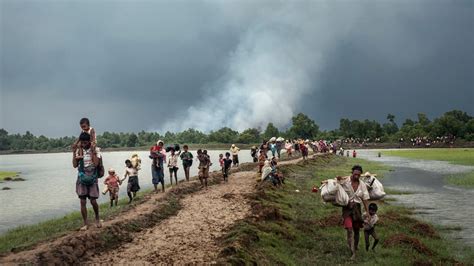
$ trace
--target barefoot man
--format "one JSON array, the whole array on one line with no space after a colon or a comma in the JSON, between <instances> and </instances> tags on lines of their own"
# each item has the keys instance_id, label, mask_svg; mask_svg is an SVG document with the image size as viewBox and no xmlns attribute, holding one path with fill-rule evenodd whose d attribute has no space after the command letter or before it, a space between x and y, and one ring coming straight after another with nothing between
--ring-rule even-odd
<instances>
[{"instance_id":1,"label":"barefoot man","mask_svg":"<svg viewBox=\"0 0 474 266\"><path fill-rule=\"evenodd\" d=\"M355 259L357 249L360 237L360 229L363 228L363 221L361 207L362 204L366 213L369 213L368 206L369 195L366 184L359 180L362 172L362 167L356 164L352 169L352 175L342 185L349 197L349 202L347 206L343 207L342 212L344 228L347 230L347 242L352 254L351 260ZM344 177L336 177L341 181Z\"/></svg>"},{"instance_id":2,"label":"barefoot man","mask_svg":"<svg viewBox=\"0 0 474 266\"><path fill-rule=\"evenodd\" d=\"M76 192L80 200L81 212L83 220L83 226L80 230L86 230L88 227L86 202L88 197L93 208L95 215L96 227L101 228L101 222L99 218L99 207L97 203L97 198L99 197L98 176L98 168L101 156L98 148L91 144L91 137L87 132L82 132L79 138L79 145L73 145L73 156L72 163L74 168L78 168L78 176L76 184Z\"/></svg>"}]
</instances>

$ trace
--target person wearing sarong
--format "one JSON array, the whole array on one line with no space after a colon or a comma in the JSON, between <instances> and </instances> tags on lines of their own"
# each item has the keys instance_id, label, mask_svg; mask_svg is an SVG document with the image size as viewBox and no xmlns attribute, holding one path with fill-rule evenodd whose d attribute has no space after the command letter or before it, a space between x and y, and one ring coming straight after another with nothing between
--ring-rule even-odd
<instances>
[{"instance_id":1,"label":"person wearing sarong","mask_svg":"<svg viewBox=\"0 0 474 266\"><path fill-rule=\"evenodd\" d=\"M127 193L127 194L129 198L129 205L132 201L134 197L135 199L137 193L140 189L138 177L138 169L134 168L130 160L127 159L125 162L126 166L124 177L121 181L124 181L128 176Z\"/></svg>"},{"instance_id":2,"label":"person wearing sarong","mask_svg":"<svg viewBox=\"0 0 474 266\"><path fill-rule=\"evenodd\" d=\"M352 255L351 259L355 259L357 249L360 237L360 229L363 228L363 221L361 208L361 204L363 204L366 213L368 213L368 201L370 197L365 183L359 180L362 171L362 167L358 165L352 166L352 176L345 178L348 180L343 180L343 177L337 177L349 197L349 201L348 205L343 207L342 210L343 225L347 232L347 243L351 251Z\"/></svg>"}]
</instances>

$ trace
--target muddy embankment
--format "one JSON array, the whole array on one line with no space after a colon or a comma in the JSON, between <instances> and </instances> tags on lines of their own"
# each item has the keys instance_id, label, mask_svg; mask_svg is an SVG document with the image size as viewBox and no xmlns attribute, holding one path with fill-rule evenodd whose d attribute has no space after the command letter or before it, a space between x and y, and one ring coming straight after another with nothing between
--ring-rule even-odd
<instances>
[{"instance_id":1,"label":"muddy embankment","mask_svg":"<svg viewBox=\"0 0 474 266\"><path fill-rule=\"evenodd\" d=\"M232 174L228 183L222 184L222 175L219 170L211 173L209 180L210 185L208 189L203 189L196 178L189 182L182 182L177 186L164 193L145 195L142 202L104 222L103 228L91 228L87 231L73 231L59 238L38 244L25 250L16 249L0 256L0 264L15 264L22 263L45 264L71 264L88 262L95 263L129 263L134 260L143 263L174 263L205 262L217 256L220 249L216 244L216 240L223 235L227 227L231 226L234 222L247 216L250 211L250 206L246 200L246 195L255 192L257 163L245 163L231 170ZM180 247L184 248L180 256L173 256L173 252ZM183 233L196 240L181 243L186 237ZM160 248L159 240L164 236L168 236L163 239ZM120 256L114 252L120 247ZM195 256L196 252L207 256ZM226 217L215 219L219 214ZM291 161L281 163L291 163Z\"/></svg>"}]
</instances>

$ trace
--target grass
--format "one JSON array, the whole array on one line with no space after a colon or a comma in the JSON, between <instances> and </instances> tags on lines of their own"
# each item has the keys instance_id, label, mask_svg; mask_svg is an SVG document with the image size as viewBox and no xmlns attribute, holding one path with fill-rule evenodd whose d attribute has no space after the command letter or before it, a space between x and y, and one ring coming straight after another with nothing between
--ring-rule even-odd
<instances>
[{"instance_id":1,"label":"grass","mask_svg":"<svg viewBox=\"0 0 474 266\"><path fill-rule=\"evenodd\" d=\"M42 241L53 239L66 234L71 231L79 229L82 225L82 218L80 211L76 211L59 218L53 219L33 225L20 226L11 230L0 236L0 254L10 251L13 249L20 250ZM110 208L108 203L100 204L100 218L105 220L109 219L132 206L128 204L128 198L121 198L117 207ZM94 217L93 210L88 202L88 219L93 225ZM143 195L149 192L137 193L136 201L141 202L143 199Z\"/></svg>"},{"instance_id":2,"label":"grass","mask_svg":"<svg viewBox=\"0 0 474 266\"><path fill-rule=\"evenodd\" d=\"M450 175L449 175L445 177L445 181L450 184L453 185L461 187L470 188L474 188L474 171L472 172L462 174Z\"/></svg>"},{"instance_id":3,"label":"grass","mask_svg":"<svg viewBox=\"0 0 474 266\"><path fill-rule=\"evenodd\" d=\"M474 148L447 148L443 149L427 149L405 150L399 150L383 151L383 155L396 156L417 159L435 160L442 161L446 161L453 164L472 166L474 166ZM452 185L467 188L474 188L474 171L467 173L463 174L449 175L445 177L445 182Z\"/></svg>"},{"instance_id":4,"label":"grass","mask_svg":"<svg viewBox=\"0 0 474 266\"><path fill-rule=\"evenodd\" d=\"M381 241L375 253L363 250L364 242L362 237L359 245L360 251L355 262L349 262L350 255L345 240L345 232L339 224L341 215L341 209L322 202L319 193L311 193L311 187L322 180L347 173L354 164L361 164L365 170L379 174L387 171L387 167L373 162L367 162L360 159L351 159L332 156L296 165L285 166L281 168L286 177L286 185L278 189L264 185L252 198L252 216L236 224L221 241L225 247L221 253L221 262L234 264L295 265L336 265L340 264L381 265L434 264L440 265L464 262L468 264L474 260L474 254L472 250L440 237L434 228L413 218L409 209L399 206L391 205L387 202L378 202L380 222L376 229Z\"/></svg>"},{"instance_id":5,"label":"grass","mask_svg":"<svg viewBox=\"0 0 474 266\"><path fill-rule=\"evenodd\" d=\"M0 181L4 181L5 178L13 178L17 176L19 174L16 172L4 171L0 171Z\"/></svg>"},{"instance_id":6,"label":"grass","mask_svg":"<svg viewBox=\"0 0 474 266\"><path fill-rule=\"evenodd\" d=\"M474 148L431 148L429 149L400 150L381 151L383 155L405 157L407 158L418 159L432 160L445 161L449 162L453 164L465 165L469 165L474 166Z\"/></svg>"}]
</instances>

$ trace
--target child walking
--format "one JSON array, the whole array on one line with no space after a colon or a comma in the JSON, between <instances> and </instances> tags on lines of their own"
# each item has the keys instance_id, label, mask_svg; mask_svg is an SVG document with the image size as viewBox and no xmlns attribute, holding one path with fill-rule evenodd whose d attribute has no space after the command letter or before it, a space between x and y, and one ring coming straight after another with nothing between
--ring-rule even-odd
<instances>
[{"instance_id":1,"label":"child walking","mask_svg":"<svg viewBox=\"0 0 474 266\"><path fill-rule=\"evenodd\" d=\"M224 160L223 158L223 177L225 182L228 182L229 171L232 165L232 159L230 159L230 153L228 152L226 152L226 156Z\"/></svg>"},{"instance_id":2,"label":"child walking","mask_svg":"<svg viewBox=\"0 0 474 266\"><path fill-rule=\"evenodd\" d=\"M374 238L374 242L372 248L372 250L374 250L379 241L375 231L375 224L377 223L378 219L377 213L378 207L375 203L370 203L368 207L369 213L365 213L363 214L364 224L364 231L365 241L366 251L368 251L370 246L370 241L369 237L371 236Z\"/></svg>"},{"instance_id":3,"label":"child walking","mask_svg":"<svg viewBox=\"0 0 474 266\"><path fill-rule=\"evenodd\" d=\"M110 206L111 208L114 204L115 201L115 206L117 206L118 202L119 185L122 183L119 177L115 174L115 170L111 168L110 168L108 172L109 175L107 177L104 181L104 183L107 187L107 190L103 191L104 196L107 191L109 192L110 200Z\"/></svg>"},{"instance_id":4,"label":"child walking","mask_svg":"<svg viewBox=\"0 0 474 266\"><path fill-rule=\"evenodd\" d=\"M170 150L171 154L168 160L168 166L170 174L170 182L172 186L173 184L173 174L174 172L175 182L177 186L178 184L177 176L178 166L178 160L179 154L176 154L174 149L172 149Z\"/></svg>"},{"instance_id":5,"label":"child walking","mask_svg":"<svg viewBox=\"0 0 474 266\"><path fill-rule=\"evenodd\" d=\"M207 190L207 180L209 176L209 172L210 160L209 156L200 149L197 152L197 158L199 161L199 167L198 165L199 172L198 174L201 185L201 186L206 188Z\"/></svg>"},{"instance_id":6,"label":"child walking","mask_svg":"<svg viewBox=\"0 0 474 266\"><path fill-rule=\"evenodd\" d=\"M224 158L223 154L219 154L219 162L221 169L223 175L224 173Z\"/></svg>"}]
</instances>

